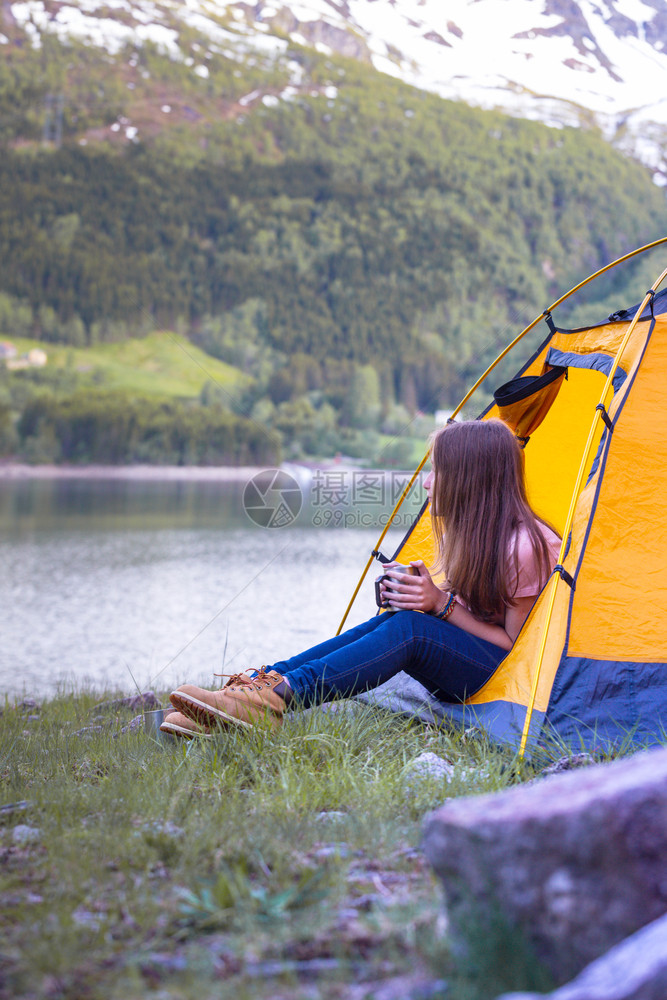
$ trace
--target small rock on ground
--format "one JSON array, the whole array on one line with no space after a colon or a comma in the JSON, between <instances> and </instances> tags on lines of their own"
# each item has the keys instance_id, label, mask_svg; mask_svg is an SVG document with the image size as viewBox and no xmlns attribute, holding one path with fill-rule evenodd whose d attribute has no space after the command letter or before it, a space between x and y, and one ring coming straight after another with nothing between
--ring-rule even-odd
<instances>
[{"instance_id":1,"label":"small rock on ground","mask_svg":"<svg viewBox=\"0 0 667 1000\"><path fill-rule=\"evenodd\" d=\"M315 817L316 820L320 822L328 822L326 821L337 822L348 820L348 814L342 811L329 810L331 811L320 811Z\"/></svg>"},{"instance_id":2,"label":"small rock on ground","mask_svg":"<svg viewBox=\"0 0 667 1000\"><path fill-rule=\"evenodd\" d=\"M155 837L163 837L175 839L181 838L184 834L184 830L180 827L170 821L162 821L156 820L143 824L141 829L144 836L148 838Z\"/></svg>"},{"instance_id":3,"label":"small rock on ground","mask_svg":"<svg viewBox=\"0 0 667 1000\"><path fill-rule=\"evenodd\" d=\"M144 714L136 716L126 725L121 728L120 733L125 734L144 730Z\"/></svg>"},{"instance_id":4,"label":"small rock on ground","mask_svg":"<svg viewBox=\"0 0 667 1000\"><path fill-rule=\"evenodd\" d=\"M453 777L455 769L453 764L432 752L424 752L407 765L404 772L404 779L407 784L428 780L449 780Z\"/></svg>"},{"instance_id":5,"label":"small rock on ground","mask_svg":"<svg viewBox=\"0 0 667 1000\"><path fill-rule=\"evenodd\" d=\"M0 814L6 814L19 811L24 811L32 807L32 802L28 800L22 800L17 802L4 804L5 805L0 806Z\"/></svg>"},{"instance_id":6,"label":"small rock on ground","mask_svg":"<svg viewBox=\"0 0 667 1000\"><path fill-rule=\"evenodd\" d=\"M15 844L20 845L25 845L40 842L42 835L40 829L24 824L19 824L12 830L12 839Z\"/></svg>"},{"instance_id":7,"label":"small rock on ground","mask_svg":"<svg viewBox=\"0 0 667 1000\"><path fill-rule=\"evenodd\" d=\"M595 757L587 753L581 753L560 758L543 769L540 773L538 777L545 777L554 774L560 773L564 771L592 765L596 763Z\"/></svg>"},{"instance_id":8,"label":"small rock on ground","mask_svg":"<svg viewBox=\"0 0 667 1000\"><path fill-rule=\"evenodd\" d=\"M33 699L24 699L15 706L18 711L24 712L30 712L39 711L39 707L37 702Z\"/></svg>"},{"instance_id":9,"label":"small rock on ground","mask_svg":"<svg viewBox=\"0 0 667 1000\"><path fill-rule=\"evenodd\" d=\"M122 710L127 709L133 711L144 711L157 710L162 707L161 703L153 691L150 690L146 692L124 698L111 700L98 704L95 708L95 713L116 713Z\"/></svg>"}]
</instances>

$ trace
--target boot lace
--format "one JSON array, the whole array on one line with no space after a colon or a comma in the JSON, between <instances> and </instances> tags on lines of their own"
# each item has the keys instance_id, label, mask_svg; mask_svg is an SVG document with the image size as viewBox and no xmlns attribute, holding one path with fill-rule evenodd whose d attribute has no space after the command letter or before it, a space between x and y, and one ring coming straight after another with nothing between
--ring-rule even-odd
<instances>
[{"instance_id":1,"label":"boot lace","mask_svg":"<svg viewBox=\"0 0 667 1000\"><path fill-rule=\"evenodd\" d=\"M255 677L249 679L250 684L256 691L263 687L268 687L272 688L276 682L273 678L269 677L269 674L263 666L258 672Z\"/></svg>"},{"instance_id":2,"label":"boot lace","mask_svg":"<svg viewBox=\"0 0 667 1000\"><path fill-rule=\"evenodd\" d=\"M250 687L257 690L263 687L270 687L274 686L274 680L270 678L266 669L263 665L254 678L250 677L246 672L230 675L224 673L214 674L214 676L227 677L229 678L223 686L224 689L236 686Z\"/></svg>"},{"instance_id":3,"label":"boot lace","mask_svg":"<svg viewBox=\"0 0 667 1000\"><path fill-rule=\"evenodd\" d=\"M224 678L228 678L222 686L223 689L235 685L247 685L252 680L246 672L242 671L235 674L228 674L224 672L218 673L214 673L214 676Z\"/></svg>"}]
</instances>

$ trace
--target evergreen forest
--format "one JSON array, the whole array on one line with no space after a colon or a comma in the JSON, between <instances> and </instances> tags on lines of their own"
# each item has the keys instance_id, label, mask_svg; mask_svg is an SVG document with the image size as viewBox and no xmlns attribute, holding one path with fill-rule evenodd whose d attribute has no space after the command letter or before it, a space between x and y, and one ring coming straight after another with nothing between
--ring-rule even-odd
<instances>
[{"instance_id":1,"label":"evergreen forest","mask_svg":"<svg viewBox=\"0 0 667 1000\"><path fill-rule=\"evenodd\" d=\"M292 47L308 85L297 100L239 108L238 97L251 83L278 84L279 68L218 66L209 79L196 82L149 48L131 57L145 61L145 103L151 86L187 101L192 114L146 125L137 141L120 142L108 129L143 95L126 89L114 67L82 47L64 48L54 41L39 55L17 48L0 68L0 339L45 348L50 359L45 369L0 370L0 453L33 461L237 464L344 454L385 465L411 463L415 439L431 424L420 415L452 407L510 338L564 290L613 258L666 232L666 199L642 166L618 154L592 129L555 129L454 103L414 90L361 64ZM203 374L195 390L167 389L158 376L145 392L113 380L94 351L104 345L109 359L126 341L153 336L155 331L183 339L182 366L197 365ZM581 302L573 318L603 319L607 300L624 307L641 296L653 274L643 265L616 271ZM67 95L58 142L44 141L44 94L60 87ZM207 375L205 358L227 365L228 381ZM335 82L336 99L324 96Z\"/></svg>"}]
</instances>

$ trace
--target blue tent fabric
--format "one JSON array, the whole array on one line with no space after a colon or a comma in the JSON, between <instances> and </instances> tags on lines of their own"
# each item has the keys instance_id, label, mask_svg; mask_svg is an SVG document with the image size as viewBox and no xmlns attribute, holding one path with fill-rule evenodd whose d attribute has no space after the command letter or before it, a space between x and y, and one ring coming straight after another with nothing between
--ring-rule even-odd
<instances>
[{"instance_id":1,"label":"blue tent fabric","mask_svg":"<svg viewBox=\"0 0 667 1000\"><path fill-rule=\"evenodd\" d=\"M663 745L667 740L667 715L663 723L655 710L655 693L663 689L667 666L663 663L640 663L632 661L605 661L563 655L556 675L547 712L549 726L567 746L579 746L597 752L611 752L631 742L648 747Z\"/></svg>"}]
</instances>

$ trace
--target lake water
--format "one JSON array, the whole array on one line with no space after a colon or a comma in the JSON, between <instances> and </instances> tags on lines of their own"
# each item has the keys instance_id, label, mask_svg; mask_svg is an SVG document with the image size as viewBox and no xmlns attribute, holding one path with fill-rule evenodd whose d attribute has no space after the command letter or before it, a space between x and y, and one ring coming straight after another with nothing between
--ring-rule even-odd
<instances>
[{"instance_id":1,"label":"lake water","mask_svg":"<svg viewBox=\"0 0 667 1000\"><path fill-rule=\"evenodd\" d=\"M107 478L0 478L0 615L2 622L0 685L8 696L44 697L62 689L93 686L96 690L162 689L188 681L216 685L215 672L235 672L285 657L333 635L388 512L399 481L376 476L374 488L350 472L325 480L296 474L304 501L298 517L285 527L261 528L247 515L247 482L233 482ZM353 624L374 614L373 584L380 567L372 569L347 624ZM393 528L382 548L389 555L405 530ZM406 524L420 506L415 496L403 514Z\"/></svg>"}]
</instances>

